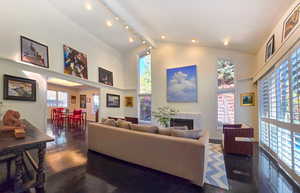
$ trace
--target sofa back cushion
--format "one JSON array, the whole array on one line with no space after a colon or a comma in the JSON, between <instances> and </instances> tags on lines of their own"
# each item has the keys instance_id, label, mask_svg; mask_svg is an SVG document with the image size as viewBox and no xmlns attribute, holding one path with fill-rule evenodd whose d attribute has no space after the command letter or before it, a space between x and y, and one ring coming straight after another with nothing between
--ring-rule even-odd
<instances>
[{"instance_id":1,"label":"sofa back cushion","mask_svg":"<svg viewBox=\"0 0 300 193\"><path fill-rule=\"evenodd\" d=\"M131 122L126 121L124 120L118 119L116 123L118 127L127 129L131 129Z\"/></svg>"},{"instance_id":2,"label":"sofa back cushion","mask_svg":"<svg viewBox=\"0 0 300 193\"><path fill-rule=\"evenodd\" d=\"M116 127L117 127L117 124L115 120L111 119L105 119L105 121L104 119L102 123L105 125Z\"/></svg>"},{"instance_id":3,"label":"sofa back cushion","mask_svg":"<svg viewBox=\"0 0 300 193\"><path fill-rule=\"evenodd\" d=\"M135 124L131 124L131 129L132 129L136 131L138 131L150 133L158 133L158 129L159 130L157 126L145 125Z\"/></svg>"},{"instance_id":4,"label":"sofa back cushion","mask_svg":"<svg viewBox=\"0 0 300 193\"><path fill-rule=\"evenodd\" d=\"M172 129L171 132L171 136L178 137L188 138L193 139L199 139L203 134L204 133L203 130L198 130L200 129L194 130L182 130Z\"/></svg>"}]
</instances>

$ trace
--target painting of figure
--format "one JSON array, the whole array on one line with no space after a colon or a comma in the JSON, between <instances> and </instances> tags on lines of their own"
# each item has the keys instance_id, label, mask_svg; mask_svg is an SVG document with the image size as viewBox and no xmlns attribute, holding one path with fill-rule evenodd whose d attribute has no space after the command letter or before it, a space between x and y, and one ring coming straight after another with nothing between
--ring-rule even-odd
<instances>
[{"instance_id":1,"label":"painting of figure","mask_svg":"<svg viewBox=\"0 0 300 193\"><path fill-rule=\"evenodd\" d=\"M197 68L196 64L191 66L181 67L179 68L167 69L167 101L170 102L197 102L198 95L197 92Z\"/></svg>"},{"instance_id":2,"label":"painting of figure","mask_svg":"<svg viewBox=\"0 0 300 193\"><path fill-rule=\"evenodd\" d=\"M48 48L47 46L32 40L23 36L21 36L21 61L32 64L42 67L47 68L49 67L48 54Z\"/></svg>"},{"instance_id":3,"label":"painting of figure","mask_svg":"<svg viewBox=\"0 0 300 193\"><path fill-rule=\"evenodd\" d=\"M297 25L299 21L299 16L300 8L298 8L289 16L284 25L284 38L285 40L288 36L294 29Z\"/></svg>"},{"instance_id":4,"label":"painting of figure","mask_svg":"<svg viewBox=\"0 0 300 193\"><path fill-rule=\"evenodd\" d=\"M87 59L87 55L84 54L76 50L65 45L63 46L64 54L64 73L67 74L75 76L80 78L87 79L88 79Z\"/></svg>"},{"instance_id":5,"label":"painting of figure","mask_svg":"<svg viewBox=\"0 0 300 193\"><path fill-rule=\"evenodd\" d=\"M113 74L112 72L105 69L99 67L98 69L99 77L99 82L107 85L113 86Z\"/></svg>"}]
</instances>

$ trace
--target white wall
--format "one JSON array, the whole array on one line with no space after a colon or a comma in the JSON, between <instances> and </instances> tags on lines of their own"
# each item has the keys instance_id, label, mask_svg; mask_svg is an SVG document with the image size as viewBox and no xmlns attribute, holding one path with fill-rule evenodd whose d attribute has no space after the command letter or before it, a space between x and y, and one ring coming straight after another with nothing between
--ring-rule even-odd
<instances>
[{"instance_id":1,"label":"white wall","mask_svg":"<svg viewBox=\"0 0 300 193\"><path fill-rule=\"evenodd\" d=\"M172 44L165 43L161 44L158 44L157 48L153 50L152 55L152 106L153 110L161 106L167 105L166 95L167 93L166 86L166 69L171 68L196 64L198 71L198 103L168 103L183 112L198 113L202 113L202 128L208 129L210 130L211 138L220 138L221 132L216 130L217 124L217 84L216 63L218 58L229 58L236 66L236 77L237 81L236 92L236 122L246 122L257 129L257 122L255 116L257 109L256 107L239 107L239 94L243 92L248 92L255 91L255 88L252 84L250 79L254 69L253 67L255 59L254 55L251 55L233 51L188 45ZM126 88L136 88L137 78L137 55L141 52L141 48L136 50L125 56L128 67L125 72L131 75L129 80L126 80Z\"/></svg>"},{"instance_id":2,"label":"white wall","mask_svg":"<svg viewBox=\"0 0 300 193\"><path fill-rule=\"evenodd\" d=\"M269 35L264 44L262 45L257 53L256 57L255 68L255 72L254 76L256 81L258 79L282 58L300 38L300 23L299 21L297 26L296 26L294 31L290 33L288 37L284 40L283 39L283 29L285 21L289 16L296 6L300 4L300 0L295 0L294 4L289 8L278 22L277 24L269 34ZM273 56L267 61L265 61L265 57L266 45L269 40L274 33L275 37L275 52Z\"/></svg>"},{"instance_id":3,"label":"white wall","mask_svg":"<svg viewBox=\"0 0 300 193\"><path fill-rule=\"evenodd\" d=\"M0 38L0 58L20 61L20 36L22 35L49 46L49 70L37 68L37 71L46 79L46 74L52 71L63 74L63 43L86 54L88 61L88 73L89 81L98 82L98 67L102 67L106 69L111 70L114 74L114 86L122 89L124 88L122 56L118 51L112 48L99 39L93 36L66 17L52 6L48 1L44 0L39 1L35 0L28 0L24 1L16 0L6 0L1 2L0 12L4 16L0 18L1 27ZM3 101L8 104L12 108L21 109L26 118L37 123L39 127L45 128L46 124L39 124L45 119L47 111L41 113L42 109L46 108L46 92L43 90L38 90L39 94L39 100L35 103L9 101ZM30 66L29 70L36 71L31 65L23 64L23 65L5 60L1 60L0 65L0 76L4 73L15 75L25 75L19 70ZM32 105L38 109L37 113L30 114L30 107L26 113L26 108ZM82 81L77 78L66 75L69 81ZM117 111L113 113L123 117L123 111L122 107ZM101 114L110 114L109 110ZM121 90L112 88L107 90ZM104 97L102 101L106 100Z\"/></svg>"}]
</instances>

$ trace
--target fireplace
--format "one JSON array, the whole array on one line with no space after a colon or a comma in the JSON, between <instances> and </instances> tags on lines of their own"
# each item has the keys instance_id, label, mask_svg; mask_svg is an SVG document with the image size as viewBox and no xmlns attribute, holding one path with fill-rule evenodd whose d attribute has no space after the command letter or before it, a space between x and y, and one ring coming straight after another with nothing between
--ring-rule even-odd
<instances>
[{"instance_id":1,"label":"fireplace","mask_svg":"<svg viewBox=\"0 0 300 193\"><path fill-rule=\"evenodd\" d=\"M170 122L170 126L172 127L177 126L187 126L189 130L193 130L194 128L194 123L193 119L186 119L172 118Z\"/></svg>"}]
</instances>

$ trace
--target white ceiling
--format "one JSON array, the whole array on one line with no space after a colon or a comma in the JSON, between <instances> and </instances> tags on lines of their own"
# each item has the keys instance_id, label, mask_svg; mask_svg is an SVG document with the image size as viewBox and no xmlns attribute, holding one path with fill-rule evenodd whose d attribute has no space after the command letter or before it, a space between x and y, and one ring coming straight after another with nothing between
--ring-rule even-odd
<instances>
[{"instance_id":1,"label":"white ceiling","mask_svg":"<svg viewBox=\"0 0 300 193\"><path fill-rule=\"evenodd\" d=\"M161 35L165 35L168 42L185 43L191 43L191 39L195 39L199 40L199 45L220 48L224 48L223 41L228 38L231 42L227 48L252 53L256 53L259 48L275 25L294 0L184 0L101 0L106 2L111 9L117 11L123 8L123 13L116 13L120 15L124 15L124 9L127 15L132 16L122 19L128 19L128 23L138 28L143 29L145 34L157 42L162 40L160 39ZM121 51L125 51L131 49L140 45L140 43L128 43L128 31L122 26L118 24L108 28L105 23L107 19L113 20L112 16L104 7L100 0L72 0L72 4L67 0L49 0L53 5L78 24L97 37L105 41L112 46ZM92 10L87 11L84 6L87 1L93 6Z\"/></svg>"}]
</instances>

